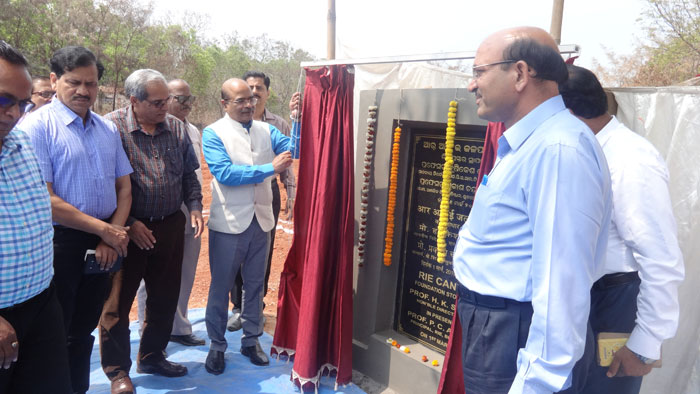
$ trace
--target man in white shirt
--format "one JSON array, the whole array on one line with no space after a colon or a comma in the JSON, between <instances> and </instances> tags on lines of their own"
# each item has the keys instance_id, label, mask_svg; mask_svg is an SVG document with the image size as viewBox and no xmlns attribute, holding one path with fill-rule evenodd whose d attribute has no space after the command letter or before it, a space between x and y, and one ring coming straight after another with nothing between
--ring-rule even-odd
<instances>
[{"instance_id":1,"label":"man in white shirt","mask_svg":"<svg viewBox=\"0 0 700 394\"><path fill-rule=\"evenodd\" d=\"M485 39L477 50L469 90L476 94L477 115L484 120L503 122L507 129L498 142L497 160L491 172L483 177L467 221L460 231L453 257L454 272L459 282L458 314L462 328L463 371L466 391L471 394L519 393L553 393L569 387L572 383L571 370L584 351L591 287L602 267L612 206L609 174L603 153L587 126L567 111L557 86L568 78L567 69L552 37L541 28L519 27L498 32Z\"/></svg>"},{"instance_id":2,"label":"man in white shirt","mask_svg":"<svg viewBox=\"0 0 700 394\"><path fill-rule=\"evenodd\" d=\"M613 195L613 213L603 277L594 284L591 293L590 323L595 336L601 332L631 333L626 345L617 352L609 368L597 366L594 355L581 359L590 361L584 392L594 394L626 394L639 392L643 376L651 371L651 363L661 358L661 346L663 341L674 336L678 325L679 310L677 289L684 277L683 259L677 240L677 233L668 186L669 174L664 160L652 144L620 123L615 117L608 114L606 94L594 74L588 70L577 66L569 66L569 80L559 87L567 108L591 128L602 147L609 166Z\"/></svg>"}]
</instances>

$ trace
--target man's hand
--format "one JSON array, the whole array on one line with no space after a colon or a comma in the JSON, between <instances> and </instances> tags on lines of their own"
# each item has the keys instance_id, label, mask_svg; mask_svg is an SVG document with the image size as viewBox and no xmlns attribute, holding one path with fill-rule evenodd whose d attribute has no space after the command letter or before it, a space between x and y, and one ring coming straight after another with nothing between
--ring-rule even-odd
<instances>
[{"instance_id":1,"label":"man's hand","mask_svg":"<svg viewBox=\"0 0 700 394\"><path fill-rule=\"evenodd\" d=\"M116 251L102 240L97 246L95 250L95 254L96 260L100 265L101 270L106 271L112 268L117 259L118 255Z\"/></svg>"},{"instance_id":2,"label":"man's hand","mask_svg":"<svg viewBox=\"0 0 700 394\"><path fill-rule=\"evenodd\" d=\"M196 238L200 237L203 231L203 220L201 211L197 210L194 210L190 212L190 216L192 228L194 228L194 238Z\"/></svg>"},{"instance_id":3,"label":"man's hand","mask_svg":"<svg viewBox=\"0 0 700 394\"><path fill-rule=\"evenodd\" d=\"M610 378L614 377L633 376L643 376L647 374L652 370L652 366L645 364L630 350L625 346L624 346L614 353L614 357L606 375Z\"/></svg>"},{"instance_id":4,"label":"man's hand","mask_svg":"<svg viewBox=\"0 0 700 394\"><path fill-rule=\"evenodd\" d=\"M273 160L272 163L275 173L280 173L288 168L292 165L292 161L291 152L286 151L276 156Z\"/></svg>"},{"instance_id":5,"label":"man's hand","mask_svg":"<svg viewBox=\"0 0 700 394\"><path fill-rule=\"evenodd\" d=\"M300 107L301 92L295 92L290 100L289 104L289 108L291 116L294 119L298 119L298 118Z\"/></svg>"},{"instance_id":6,"label":"man's hand","mask_svg":"<svg viewBox=\"0 0 700 394\"><path fill-rule=\"evenodd\" d=\"M2 364L2 368L9 369L12 362L16 362L18 357L19 344L17 340L16 332L10 323L0 316L0 363Z\"/></svg>"},{"instance_id":7,"label":"man's hand","mask_svg":"<svg viewBox=\"0 0 700 394\"><path fill-rule=\"evenodd\" d=\"M143 222L137 220L132 224L128 233L130 238L140 249L144 249L148 250L154 248L154 244L157 242L151 231Z\"/></svg>"},{"instance_id":8,"label":"man's hand","mask_svg":"<svg viewBox=\"0 0 700 394\"><path fill-rule=\"evenodd\" d=\"M286 209L287 211L287 215L286 219L287 221L291 221L293 218L293 212L294 202L294 198L287 198L286 205L287 205Z\"/></svg>"},{"instance_id":9,"label":"man's hand","mask_svg":"<svg viewBox=\"0 0 700 394\"><path fill-rule=\"evenodd\" d=\"M129 234L128 236L129 227L124 227L107 223L106 223L100 235L103 242L115 249L117 253L121 256L126 256L127 252L127 248L129 240Z\"/></svg>"}]
</instances>

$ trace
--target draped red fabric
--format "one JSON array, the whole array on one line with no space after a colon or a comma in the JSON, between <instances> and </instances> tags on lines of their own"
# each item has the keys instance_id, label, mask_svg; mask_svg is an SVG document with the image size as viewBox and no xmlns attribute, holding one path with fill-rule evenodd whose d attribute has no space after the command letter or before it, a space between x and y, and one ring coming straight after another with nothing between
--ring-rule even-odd
<instances>
[{"instance_id":1,"label":"draped red fabric","mask_svg":"<svg viewBox=\"0 0 700 394\"><path fill-rule=\"evenodd\" d=\"M438 390L438 394L465 394L465 389L463 377L461 351L462 343L462 330L457 311L456 305L452 322L451 329ZM477 189L481 182L483 175L489 172L492 168L496 158L498 146L498 140L505 131L505 125L501 122L489 122L487 128L482 155L477 183Z\"/></svg>"},{"instance_id":2,"label":"draped red fabric","mask_svg":"<svg viewBox=\"0 0 700 394\"><path fill-rule=\"evenodd\" d=\"M354 227L353 189L354 185L353 146L353 96L354 78L343 65L313 70L307 68L302 111L299 173L297 195L294 211L294 238L281 275L278 299L277 322L273 343L272 354L286 354L294 357L292 377L297 385L317 384L317 378L323 373L337 373L336 384L348 384L352 376L352 274Z\"/></svg>"}]
</instances>

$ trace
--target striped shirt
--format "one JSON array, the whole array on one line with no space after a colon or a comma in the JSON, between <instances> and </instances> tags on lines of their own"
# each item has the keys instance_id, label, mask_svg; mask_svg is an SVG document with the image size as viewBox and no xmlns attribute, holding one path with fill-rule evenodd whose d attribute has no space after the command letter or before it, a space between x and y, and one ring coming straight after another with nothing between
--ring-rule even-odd
<instances>
[{"instance_id":1,"label":"striped shirt","mask_svg":"<svg viewBox=\"0 0 700 394\"><path fill-rule=\"evenodd\" d=\"M131 218L143 218L167 216L178 210L183 202L190 211L202 209L202 200L201 187L195 171L200 166L193 149L184 123L168 113L164 122L158 124L153 136L142 130L133 112L132 107L128 106L107 114L106 118L112 120L120 131L124 149L135 172L131 173L132 195Z\"/></svg>"},{"instance_id":2,"label":"striped shirt","mask_svg":"<svg viewBox=\"0 0 700 394\"><path fill-rule=\"evenodd\" d=\"M28 134L39 161L44 182L52 183L53 192L62 199L85 214L103 220L109 218L117 208L117 199L115 186L116 178L130 174L132 169L121 145L119 135L113 123L106 120L96 113L88 111L87 122L56 98L50 103L30 114L24 119L19 128Z\"/></svg>"},{"instance_id":3,"label":"striped shirt","mask_svg":"<svg viewBox=\"0 0 700 394\"><path fill-rule=\"evenodd\" d=\"M0 310L26 301L40 293L48 287L53 276L53 233L50 198L46 186L41 177L39 165L28 138L24 132L14 129L4 139L0 156L0 239Z\"/></svg>"}]
</instances>

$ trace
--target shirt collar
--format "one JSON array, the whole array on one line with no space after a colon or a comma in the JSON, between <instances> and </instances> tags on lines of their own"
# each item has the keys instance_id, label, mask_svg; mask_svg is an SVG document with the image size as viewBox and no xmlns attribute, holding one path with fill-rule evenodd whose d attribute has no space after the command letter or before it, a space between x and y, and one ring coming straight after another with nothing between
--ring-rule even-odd
<instances>
[{"instance_id":1,"label":"shirt collar","mask_svg":"<svg viewBox=\"0 0 700 394\"><path fill-rule=\"evenodd\" d=\"M78 119L82 122L82 118L72 110L63 103L56 97L49 103L54 111L58 119L66 126L74 122ZM91 110L87 111L85 125L90 124L92 121Z\"/></svg>"},{"instance_id":2,"label":"shirt collar","mask_svg":"<svg viewBox=\"0 0 700 394\"><path fill-rule=\"evenodd\" d=\"M230 121L234 123L239 124L249 132L250 132L250 128L252 127L253 120L250 121L246 123L242 123L237 121L232 118L227 114L225 114L225 117L229 119Z\"/></svg>"},{"instance_id":3,"label":"shirt collar","mask_svg":"<svg viewBox=\"0 0 700 394\"><path fill-rule=\"evenodd\" d=\"M266 108L265 108L262 115L262 121L266 121L273 118L273 114Z\"/></svg>"},{"instance_id":4,"label":"shirt collar","mask_svg":"<svg viewBox=\"0 0 700 394\"><path fill-rule=\"evenodd\" d=\"M141 127L133 110L133 106L130 104L126 110L126 121L127 131L130 133L142 130ZM166 121L156 124L156 132L153 134L158 134L164 131L170 131ZM170 115L171 114L166 114L166 120Z\"/></svg>"},{"instance_id":5,"label":"shirt collar","mask_svg":"<svg viewBox=\"0 0 700 394\"><path fill-rule=\"evenodd\" d=\"M3 152L6 148L8 152L15 151L19 151L22 149L22 145L16 135L18 128L13 128L3 140L2 148Z\"/></svg>"},{"instance_id":6,"label":"shirt collar","mask_svg":"<svg viewBox=\"0 0 700 394\"><path fill-rule=\"evenodd\" d=\"M509 150L504 146L502 152L501 141L506 141L510 150L517 150L541 124L555 114L565 109L565 105L561 96L557 95L543 102L527 114L508 129L499 140L499 147L498 152L499 158Z\"/></svg>"},{"instance_id":7,"label":"shirt collar","mask_svg":"<svg viewBox=\"0 0 700 394\"><path fill-rule=\"evenodd\" d=\"M607 142L612 135L614 129L616 129L620 125L620 121L613 115L609 122L596 134L596 138L599 144L602 146Z\"/></svg>"}]
</instances>

